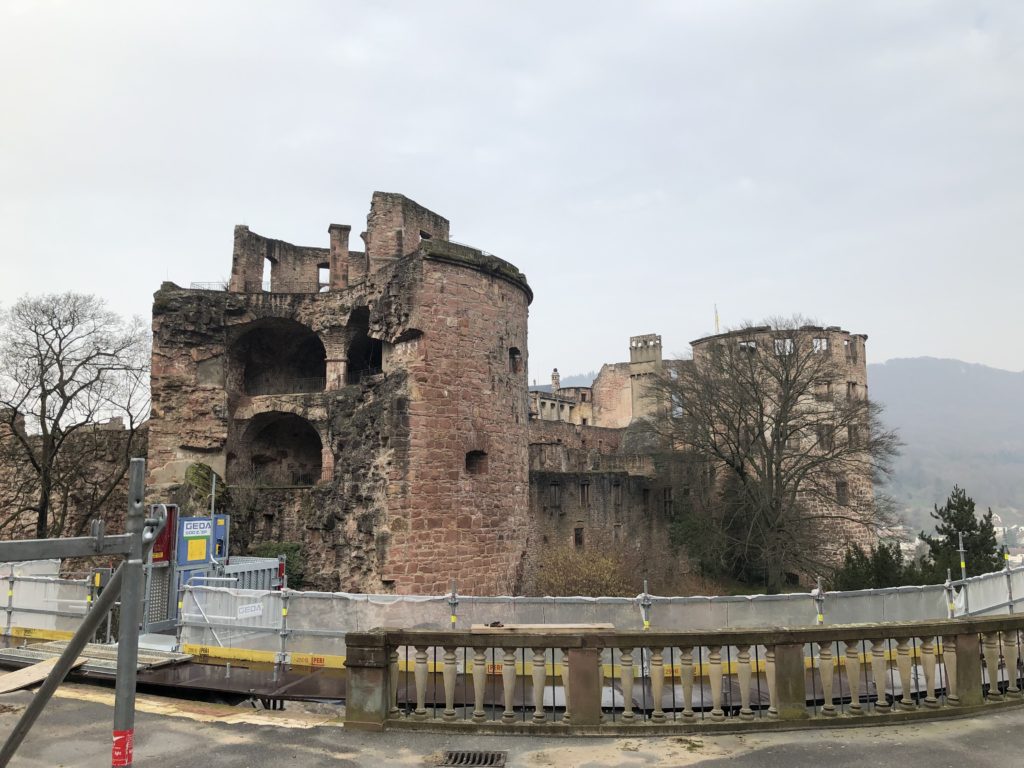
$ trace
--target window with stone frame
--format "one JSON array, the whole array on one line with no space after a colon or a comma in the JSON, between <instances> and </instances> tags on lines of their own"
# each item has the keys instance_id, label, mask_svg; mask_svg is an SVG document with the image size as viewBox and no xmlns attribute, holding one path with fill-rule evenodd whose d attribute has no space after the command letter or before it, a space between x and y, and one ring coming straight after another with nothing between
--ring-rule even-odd
<instances>
[{"instance_id":1,"label":"window with stone frame","mask_svg":"<svg viewBox=\"0 0 1024 768\"><path fill-rule=\"evenodd\" d=\"M663 510L666 515L672 515L674 507L673 488L669 486L663 489Z\"/></svg>"},{"instance_id":2,"label":"window with stone frame","mask_svg":"<svg viewBox=\"0 0 1024 768\"><path fill-rule=\"evenodd\" d=\"M582 480L579 485L580 499L580 503L581 507L586 508L590 505L590 485L588 480Z\"/></svg>"},{"instance_id":3,"label":"window with stone frame","mask_svg":"<svg viewBox=\"0 0 1024 768\"><path fill-rule=\"evenodd\" d=\"M829 349L829 341L827 337L816 337L812 339L812 349L814 353L826 353Z\"/></svg>"},{"instance_id":4,"label":"window with stone frame","mask_svg":"<svg viewBox=\"0 0 1024 768\"><path fill-rule=\"evenodd\" d=\"M560 506L560 492L561 488L560 483L556 482L549 483L548 496L549 506L556 507Z\"/></svg>"},{"instance_id":5,"label":"window with stone frame","mask_svg":"<svg viewBox=\"0 0 1024 768\"><path fill-rule=\"evenodd\" d=\"M584 527L578 524L574 529L573 544L578 549L582 549L584 546Z\"/></svg>"},{"instance_id":6,"label":"window with stone frame","mask_svg":"<svg viewBox=\"0 0 1024 768\"><path fill-rule=\"evenodd\" d=\"M833 451L834 447L834 443L833 434L834 430L832 425L826 424L816 426L816 431L817 445L822 452L828 453Z\"/></svg>"},{"instance_id":7,"label":"window with stone frame","mask_svg":"<svg viewBox=\"0 0 1024 768\"><path fill-rule=\"evenodd\" d=\"M849 488L847 480L840 478L835 481L835 492L837 504L844 506L849 505Z\"/></svg>"}]
</instances>

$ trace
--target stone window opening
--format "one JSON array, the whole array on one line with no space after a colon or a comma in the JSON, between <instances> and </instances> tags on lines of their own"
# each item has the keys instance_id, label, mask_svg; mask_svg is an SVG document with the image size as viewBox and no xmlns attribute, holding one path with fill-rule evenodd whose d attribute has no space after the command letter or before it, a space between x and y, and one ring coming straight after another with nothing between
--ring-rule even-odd
<instances>
[{"instance_id":1,"label":"stone window opening","mask_svg":"<svg viewBox=\"0 0 1024 768\"><path fill-rule=\"evenodd\" d=\"M650 501L651 497L649 488L642 488L642 505L645 512L650 512Z\"/></svg>"},{"instance_id":2,"label":"stone window opening","mask_svg":"<svg viewBox=\"0 0 1024 768\"><path fill-rule=\"evenodd\" d=\"M431 240L432 236L430 233L420 229L419 233L421 240Z\"/></svg>"},{"instance_id":3,"label":"stone window opening","mask_svg":"<svg viewBox=\"0 0 1024 768\"><path fill-rule=\"evenodd\" d=\"M574 529L573 543L575 548L580 549L584 548L584 528L581 526L576 526Z\"/></svg>"},{"instance_id":4,"label":"stone window opening","mask_svg":"<svg viewBox=\"0 0 1024 768\"><path fill-rule=\"evenodd\" d=\"M583 426L589 425L588 424L588 420L585 416L581 421Z\"/></svg>"},{"instance_id":5,"label":"stone window opening","mask_svg":"<svg viewBox=\"0 0 1024 768\"><path fill-rule=\"evenodd\" d=\"M858 396L858 386L856 382L847 382L847 399L850 400L856 399Z\"/></svg>"},{"instance_id":6,"label":"stone window opening","mask_svg":"<svg viewBox=\"0 0 1024 768\"><path fill-rule=\"evenodd\" d=\"M231 378L249 395L290 394L325 391L326 383L326 353L322 341L311 329L297 322L281 319L272 319L259 322L231 345L229 356L232 371Z\"/></svg>"},{"instance_id":7,"label":"stone window opening","mask_svg":"<svg viewBox=\"0 0 1024 768\"><path fill-rule=\"evenodd\" d=\"M318 265L318 292L325 292L329 291L330 285L330 269L329 264L323 263Z\"/></svg>"},{"instance_id":8,"label":"stone window opening","mask_svg":"<svg viewBox=\"0 0 1024 768\"><path fill-rule=\"evenodd\" d=\"M481 450L474 450L466 453L465 462L466 472L473 475L486 474L488 469L488 457L487 453Z\"/></svg>"},{"instance_id":9,"label":"stone window opening","mask_svg":"<svg viewBox=\"0 0 1024 768\"><path fill-rule=\"evenodd\" d=\"M587 401L587 393L585 392L581 392L580 395L580 399L581 403L586 403Z\"/></svg>"},{"instance_id":10,"label":"stone window opening","mask_svg":"<svg viewBox=\"0 0 1024 768\"><path fill-rule=\"evenodd\" d=\"M741 352L750 353L754 353L756 350L756 341L752 340L742 340L738 342L738 347Z\"/></svg>"},{"instance_id":11,"label":"stone window opening","mask_svg":"<svg viewBox=\"0 0 1024 768\"><path fill-rule=\"evenodd\" d=\"M848 482L844 479L837 479L835 485L836 501L838 505L845 506L849 504L849 491Z\"/></svg>"},{"instance_id":12,"label":"stone window opening","mask_svg":"<svg viewBox=\"0 0 1024 768\"><path fill-rule=\"evenodd\" d=\"M776 356L787 356L793 354L795 347L794 339L790 337L786 337L782 338L774 339L774 348Z\"/></svg>"},{"instance_id":13,"label":"stone window opening","mask_svg":"<svg viewBox=\"0 0 1024 768\"><path fill-rule=\"evenodd\" d=\"M674 507L673 490L671 486L663 488L663 507L665 515L671 515Z\"/></svg>"},{"instance_id":14,"label":"stone window opening","mask_svg":"<svg viewBox=\"0 0 1024 768\"><path fill-rule=\"evenodd\" d=\"M274 261L270 257L265 257L263 261L263 266L259 290L266 292L270 292L272 289L272 274Z\"/></svg>"},{"instance_id":15,"label":"stone window opening","mask_svg":"<svg viewBox=\"0 0 1024 768\"><path fill-rule=\"evenodd\" d=\"M508 372L514 374L518 374L522 372L522 356L520 350L515 347L510 347L508 351Z\"/></svg>"},{"instance_id":16,"label":"stone window opening","mask_svg":"<svg viewBox=\"0 0 1024 768\"><path fill-rule=\"evenodd\" d=\"M828 453L833 451L834 446L833 437L833 429L831 425L820 425L816 427L817 443L822 452Z\"/></svg>"},{"instance_id":17,"label":"stone window opening","mask_svg":"<svg viewBox=\"0 0 1024 768\"><path fill-rule=\"evenodd\" d=\"M820 380L815 382L814 389L816 399L824 401L831 399L832 393L832 383L827 380Z\"/></svg>"},{"instance_id":18,"label":"stone window opening","mask_svg":"<svg viewBox=\"0 0 1024 768\"><path fill-rule=\"evenodd\" d=\"M548 491L549 503L551 507L560 507L560 484L557 482L551 482Z\"/></svg>"},{"instance_id":19,"label":"stone window opening","mask_svg":"<svg viewBox=\"0 0 1024 768\"><path fill-rule=\"evenodd\" d=\"M829 348L828 337L816 337L812 339L812 348L814 353L824 353L828 351Z\"/></svg>"},{"instance_id":20,"label":"stone window opening","mask_svg":"<svg viewBox=\"0 0 1024 768\"><path fill-rule=\"evenodd\" d=\"M622 507L622 484L619 482L614 482L612 488L613 503L615 507Z\"/></svg>"},{"instance_id":21,"label":"stone window opening","mask_svg":"<svg viewBox=\"0 0 1024 768\"><path fill-rule=\"evenodd\" d=\"M276 487L299 486L311 486L318 483L322 476L322 442L319 434L309 421L294 414L278 412L268 412L255 417L245 433L243 440L252 470L255 485Z\"/></svg>"},{"instance_id":22,"label":"stone window opening","mask_svg":"<svg viewBox=\"0 0 1024 768\"><path fill-rule=\"evenodd\" d=\"M357 384L365 377L381 373L383 360L383 341L369 337L369 310L363 307L353 311L350 321L350 327L354 327L355 333L348 347L346 377L346 384Z\"/></svg>"},{"instance_id":23,"label":"stone window opening","mask_svg":"<svg viewBox=\"0 0 1024 768\"><path fill-rule=\"evenodd\" d=\"M588 507L590 503L590 488L589 481L581 481L579 486L580 494L580 505L584 508Z\"/></svg>"}]
</instances>

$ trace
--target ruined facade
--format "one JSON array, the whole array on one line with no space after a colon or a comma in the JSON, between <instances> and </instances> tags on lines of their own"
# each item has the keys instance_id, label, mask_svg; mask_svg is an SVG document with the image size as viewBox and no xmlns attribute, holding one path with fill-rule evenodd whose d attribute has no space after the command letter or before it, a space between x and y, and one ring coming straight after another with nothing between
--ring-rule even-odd
<instances>
[{"instance_id":1,"label":"ruined facade","mask_svg":"<svg viewBox=\"0 0 1024 768\"><path fill-rule=\"evenodd\" d=\"M683 455L671 456L630 440L629 424L657 415L660 404L646 388L651 376L670 366L699 365L715 345L725 344L753 350L755 344L774 354L785 354L789 337L768 327L755 327L692 340L693 360L663 360L660 335L633 336L629 341L630 362L603 365L591 387L559 388L557 370L550 388L531 388L531 520L542 541L569 542L581 548L596 540L601 546L638 547L651 556L637 566L651 579L662 573L667 558L685 572L688 564L668 546L672 521L688 507L689 500L716 483ZM802 327L798 333L811 339L815 352L828 359L829 376L814 383L815 406L839 398L867 398L866 336L834 327ZM878 542L870 529L838 514L819 535L819 546L835 559L852 543L865 547ZM868 509L874 504L870 471L828 478L836 484L835 498L845 500L851 510ZM815 451L816 434L792 440L793 451ZM582 423L577 416L582 399L587 402L590 424ZM819 501L807 501L822 512Z\"/></svg>"},{"instance_id":2,"label":"ruined facade","mask_svg":"<svg viewBox=\"0 0 1024 768\"><path fill-rule=\"evenodd\" d=\"M523 275L506 261L448 240L449 222L402 196L377 192L373 197L361 251L349 249L349 226L330 225L328 248L301 247L262 237L243 227L236 227L231 279L225 290L185 289L166 282L154 297L152 395L149 453L150 488L158 495L181 483L190 463L206 463L225 478L236 498L259 498L246 509L235 510L241 541L292 540L304 543L312 584L318 588L425 593L443 591L454 578L465 592L508 591L518 583L525 543L528 490L526 371L526 325L532 293Z\"/></svg>"},{"instance_id":3,"label":"ruined facade","mask_svg":"<svg viewBox=\"0 0 1024 768\"><path fill-rule=\"evenodd\" d=\"M637 577L680 573L687 568L669 533L690 488L685 461L649 450L628 427L661 406L648 394L649 381L665 367L660 335L632 336L628 362L605 364L591 386L562 388L556 369L549 391L528 391L527 314L533 293L517 268L487 253L449 241L449 221L399 194L374 193L361 251L351 248L350 226L331 224L325 247L298 247L236 226L231 277L224 286L164 284L155 295L153 313L152 417L149 428L149 486L154 496L172 498L193 463L207 464L226 481L235 542L243 547L265 541L299 541L305 550L308 586L319 589L434 594L448 590L453 579L461 593L512 593L528 589L551 547L615 549L632 554ZM839 386L867 390L862 338L831 327L822 331L832 349L847 356ZM693 342L696 357L707 339Z\"/></svg>"}]
</instances>

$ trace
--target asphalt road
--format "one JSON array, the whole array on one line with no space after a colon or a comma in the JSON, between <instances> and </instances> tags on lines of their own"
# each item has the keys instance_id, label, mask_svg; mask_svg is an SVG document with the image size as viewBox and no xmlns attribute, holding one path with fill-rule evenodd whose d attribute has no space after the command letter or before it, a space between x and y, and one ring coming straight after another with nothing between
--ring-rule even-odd
<instances>
[{"instance_id":1,"label":"asphalt road","mask_svg":"<svg viewBox=\"0 0 1024 768\"><path fill-rule=\"evenodd\" d=\"M643 738L476 737L406 732L371 734L344 731L336 710L267 712L142 695L136 725L135 765L165 768L281 768L287 766L343 768L349 766L434 766L445 749L479 749L508 750L508 766L712 766L736 768L798 768L802 766L850 767L920 765L930 768L1000 767L1024 765L1024 708L1003 710L978 718L899 726L746 735L690 736ZM48 708L11 764L16 768L51 768L110 765L111 690L66 685ZM23 692L0 696L0 734L6 736L31 694Z\"/></svg>"}]
</instances>

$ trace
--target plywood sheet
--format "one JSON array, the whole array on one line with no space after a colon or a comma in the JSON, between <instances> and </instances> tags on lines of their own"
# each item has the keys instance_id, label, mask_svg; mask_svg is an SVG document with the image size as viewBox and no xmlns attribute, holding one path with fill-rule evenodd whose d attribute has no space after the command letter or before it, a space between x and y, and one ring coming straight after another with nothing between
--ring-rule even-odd
<instances>
[{"instance_id":1,"label":"plywood sheet","mask_svg":"<svg viewBox=\"0 0 1024 768\"><path fill-rule=\"evenodd\" d=\"M0 675L0 694L9 693L38 683L46 678L58 661L58 657L54 657L13 672ZM88 660L80 656L74 663L72 668L82 665Z\"/></svg>"}]
</instances>

